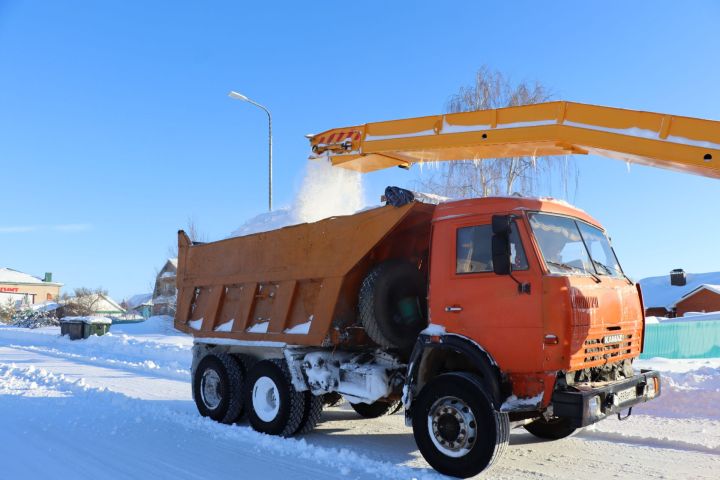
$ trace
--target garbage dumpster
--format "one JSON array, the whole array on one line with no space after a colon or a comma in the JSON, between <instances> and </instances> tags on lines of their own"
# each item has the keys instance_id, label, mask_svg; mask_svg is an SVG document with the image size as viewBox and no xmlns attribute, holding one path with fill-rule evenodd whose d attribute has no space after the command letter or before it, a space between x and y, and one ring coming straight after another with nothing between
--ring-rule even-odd
<instances>
[{"instance_id":1,"label":"garbage dumpster","mask_svg":"<svg viewBox=\"0 0 720 480\"><path fill-rule=\"evenodd\" d=\"M112 322L109 318L97 316L90 316L88 317L64 317L60 319L61 335L69 335L70 340L85 339L92 335L102 336L109 331Z\"/></svg>"}]
</instances>

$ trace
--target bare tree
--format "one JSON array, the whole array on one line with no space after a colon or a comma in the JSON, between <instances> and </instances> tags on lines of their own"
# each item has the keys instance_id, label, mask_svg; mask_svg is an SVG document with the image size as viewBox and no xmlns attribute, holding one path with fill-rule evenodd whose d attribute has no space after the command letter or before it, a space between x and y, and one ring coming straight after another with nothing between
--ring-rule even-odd
<instances>
[{"instance_id":1,"label":"bare tree","mask_svg":"<svg viewBox=\"0 0 720 480\"><path fill-rule=\"evenodd\" d=\"M92 289L84 287L74 289L74 295L63 294L61 301L63 304L63 316L89 316L94 314L97 306L100 301L102 296L108 294L107 290L100 288Z\"/></svg>"},{"instance_id":2,"label":"bare tree","mask_svg":"<svg viewBox=\"0 0 720 480\"><path fill-rule=\"evenodd\" d=\"M199 228L195 219L191 216L189 216L184 230L192 242L207 242L207 237ZM168 247L167 253L169 258L176 258L178 255L177 241L172 246ZM157 268L155 277L159 271Z\"/></svg>"},{"instance_id":3,"label":"bare tree","mask_svg":"<svg viewBox=\"0 0 720 480\"><path fill-rule=\"evenodd\" d=\"M440 163L433 167L423 169L419 185L422 190L453 198L463 198L518 194L527 195L536 194L542 187L552 194L554 180L562 187L564 196L569 198L571 187L574 193L578 179L578 172L573 160L566 157L514 157L502 159L471 159ZM499 72L484 66L477 71L474 83L460 88L458 92L449 98L446 110L451 113L499 108L545 102L552 98L551 90L537 82L532 84L525 82L513 84L508 77ZM559 178L553 179L553 173L559 173Z\"/></svg>"}]
</instances>

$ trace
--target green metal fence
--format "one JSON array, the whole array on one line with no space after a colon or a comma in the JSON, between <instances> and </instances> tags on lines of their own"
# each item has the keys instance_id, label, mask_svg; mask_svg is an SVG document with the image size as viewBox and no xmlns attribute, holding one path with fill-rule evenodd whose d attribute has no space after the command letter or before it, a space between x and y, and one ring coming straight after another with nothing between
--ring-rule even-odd
<instances>
[{"instance_id":1,"label":"green metal fence","mask_svg":"<svg viewBox=\"0 0 720 480\"><path fill-rule=\"evenodd\" d=\"M715 358L720 357L720 321L688 321L686 322L651 324L646 325L645 340L645 347L641 358L663 357L670 358Z\"/></svg>"}]
</instances>

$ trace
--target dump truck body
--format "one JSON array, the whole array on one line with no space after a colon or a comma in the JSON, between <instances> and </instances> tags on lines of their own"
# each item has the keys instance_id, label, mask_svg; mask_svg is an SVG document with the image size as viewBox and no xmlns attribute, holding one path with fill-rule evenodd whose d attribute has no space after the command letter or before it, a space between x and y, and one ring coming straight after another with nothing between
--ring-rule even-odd
<instances>
[{"instance_id":1,"label":"dump truck body","mask_svg":"<svg viewBox=\"0 0 720 480\"><path fill-rule=\"evenodd\" d=\"M217 338L251 342L258 341L310 346L365 345L369 341L356 326L357 293L360 283L370 264L390 258L414 258L427 255L433 205L413 203L400 208L383 207L348 216L334 217L310 224L302 224L271 231L204 244L193 245L184 232L179 232L178 303L175 325L177 329L201 338Z\"/></svg>"}]
</instances>

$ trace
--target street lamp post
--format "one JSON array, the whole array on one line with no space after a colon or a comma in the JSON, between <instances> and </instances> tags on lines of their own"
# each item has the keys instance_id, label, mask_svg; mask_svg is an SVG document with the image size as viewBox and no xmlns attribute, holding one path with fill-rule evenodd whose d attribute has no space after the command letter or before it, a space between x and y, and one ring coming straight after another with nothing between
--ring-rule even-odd
<instances>
[{"instance_id":1,"label":"street lamp post","mask_svg":"<svg viewBox=\"0 0 720 480\"><path fill-rule=\"evenodd\" d=\"M262 105L250 99L246 96L232 90L228 95L230 98L241 100L261 108L268 115L268 152L269 156L268 167L268 203L269 211L272 211L272 123L270 111Z\"/></svg>"}]
</instances>

